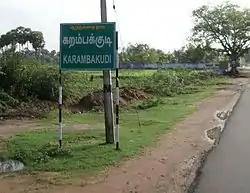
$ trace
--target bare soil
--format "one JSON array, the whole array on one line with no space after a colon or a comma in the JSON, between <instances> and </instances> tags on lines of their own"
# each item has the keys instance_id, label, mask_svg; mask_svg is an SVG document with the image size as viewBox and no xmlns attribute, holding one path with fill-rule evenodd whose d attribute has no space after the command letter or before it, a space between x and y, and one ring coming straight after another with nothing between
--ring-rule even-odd
<instances>
[{"instance_id":1,"label":"bare soil","mask_svg":"<svg viewBox=\"0 0 250 193\"><path fill-rule=\"evenodd\" d=\"M72 105L71 109L74 113L87 111L91 110L95 108L102 108L104 105L104 100L103 91L100 90L89 94L83 97L79 102L79 103ZM119 94L120 94L119 98L120 106L124 107L129 105L136 101L143 100L151 97L149 94L141 90L134 88L120 88ZM115 101L115 97L113 97L114 99L114 103Z\"/></svg>"},{"instance_id":2,"label":"bare soil","mask_svg":"<svg viewBox=\"0 0 250 193\"><path fill-rule=\"evenodd\" d=\"M35 122L34 120L30 119L31 120L23 119L10 119L12 120L8 120L0 121L0 142L1 140L1 139L5 139L11 136L12 135L23 132L24 131L29 131L36 130L44 128L44 127L42 124L42 123ZM70 132L74 131L89 130L93 128L93 125L83 124L65 124L63 125L64 131ZM95 125L95 127L100 125Z\"/></svg>"},{"instance_id":3,"label":"bare soil","mask_svg":"<svg viewBox=\"0 0 250 193\"><path fill-rule=\"evenodd\" d=\"M162 136L159 140L158 146L154 148L147 148L142 156L136 157L123 163L118 167L110 167L105 173L98 176L94 176L92 180L79 179L69 185L54 185L49 183L49 179L53 174L46 175L48 180L38 180L32 176L12 176L6 177L0 180L0 193L22 193L26 192L53 193L108 193L180 193L185 192L187 183L192 170L196 155L203 152L211 146L205 137L204 132L207 129L217 125L217 120L214 116L216 111L221 110L233 103L232 101L237 100L236 96L239 91L239 88L248 83L248 79L243 78L232 79L232 85L227 85L217 91L211 96L205 100L197 103L197 110L183 121L175 126L170 132Z\"/></svg>"},{"instance_id":4,"label":"bare soil","mask_svg":"<svg viewBox=\"0 0 250 193\"><path fill-rule=\"evenodd\" d=\"M47 113L56 108L58 104L57 101L42 101L38 100L34 101L35 99L31 102L27 101L25 102L21 102L17 104L11 108L5 113L0 115L0 120L21 119L19 120L30 118L36 118L43 117ZM78 103L74 104L64 104L68 107L70 106L71 112L76 113L83 112L93 110L100 110L104 107L104 102L103 91L99 90L91 93L83 97ZM136 88L127 88L121 87L119 93L120 94L119 98L120 106L125 107L137 101L143 100L152 97L151 95L144 91ZM114 101L115 104L115 97L113 97ZM112 94L115 96L115 93Z\"/></svg>"},{"instance_id":5,"label":"bare soil","mask_svg":"<svg viewBox=\"0 0 250 193\"><path fill-rule=\"evenodd\" d=\"M55 101L42 101L39 100L30 102L29 101L25 102L21 102L17 104L11 108L7 109L9 110L3 114L0 114L0 120L3 119L18 119L22 120L24 118L34 118L41 117L45 114L49 112L53 109L57 108L57 102Z\"/></svg>"},{"instance_id":6,"label":"bare soil","mask_svg":"<svg viewBox=\"0 0 250 193\"><path fill-rule=\"evenodd\" d=\"M14 119L12 120L8 120L0 121L0 136L2 136L2 138L6 138L12 135L23 131L27 131L35 129L39 129L41 128L39 124L31 120L18 119Z\"/></svg>"}]
</instances>

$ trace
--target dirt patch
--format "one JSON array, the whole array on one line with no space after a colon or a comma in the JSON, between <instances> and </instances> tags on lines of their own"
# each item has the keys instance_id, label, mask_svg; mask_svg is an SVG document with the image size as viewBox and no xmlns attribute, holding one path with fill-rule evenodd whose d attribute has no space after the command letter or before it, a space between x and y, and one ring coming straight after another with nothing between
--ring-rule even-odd
<instances>
[{"instance_id":1,"label":"dirt patch","mask_svg":"<svg viewBox=\"0 0 250 193\"><path fill-rule=\"evenodd\" d=\"M217 89L219 90L223 90L226 91L224 90L236 91L236 92L241 90L244 85L243 81L242 83L243 78L238 78L233 80L233 84L231 83L225 83L218 85L221 86Z\"/></svg>"},{"instance_id":2,"label":"dirt patch","mask_svg":"<svg viewBox=\"0 0 250 193\"><path fill-rule=\"evenodd\" d=\"M36 129L41 129L41 125L38 123L31 120L3 120L5 121L0 121L0 137L5 138L7 138L12 135L15 134L25 131L30 131Z\"/></svg>"},{"instance_id":3,"label":"dirt patch","mask_svg":"<svg viewBox=\"0 0 250 193\"><path fill-rule=\"evenodd\" d=\"M223 90L218 91L212 96L197 104L197 111L185 119L182 123L175 125L171 132L162 136L156 148L147 148L142 156L126 161L118 167L110 167L105 174L97 180L96 178L87 182L84 179L78 180L70 185L65 185L55 186L48 183L38 183L28 177L22 176L21 180L17 177L0 180L1 191L7 193L31 192L48 193L69 193L73 192L102 193L167 193L165 192L174 193L182 193L186 191L189 177L193 171L193 167L196 162L196 155L202 155L204 151L210 149L211 145L204 136L204 132L207 128L211 128L218 124L217 120L214 116L215 112L224 108L235 99L236 91L231 89L223 91ZM246 79L241 79L243 84L247 83ZM237 85L234 78L233 83L237 88Z\"/></svg>"},{"instance_id":4,"label":"dirt patch","mask_svg":"<svg viewBox=\"0 0 250 193\"><path fill-rule=\"evenodd\" d=\"M71 107L71 111L74 113L87 111L95 109L100 109L103 107L104 103L104 98L103 91L96 91L85 96L80 100L78 104L76 104ZM120 88L120 96L119 103L120 101L120 106L123 107L127 106L136 101L147 99L151 97L148 93L144 92L144 91L133 88ZM115 97L113 97L114 101L115 103ZM113 96L115 96L115 93L113 93Z\"/></svg>"},{"instance_id":5,"label":"dirt patch","mask_svg":"<svg viewBox=\"0 0 250 193\"><path fill-rule=\"evenodd\" d=\"M144 92L144 91L133 88L122 88L120 94L121 98L122 98L127 101L130 102L134 101L139 100L147 99L149 96L150 95Z\"/></svg>"},{"instance_id":6,"label":"dirt patch","mask_svg":"<svg viewBox=\"0 0 250 193\"><path fill-rule=\"evenodd\" d=\"M46 101L42 101L36 100L38 101L26 102L22 102L17 105L14 107L8 109L4 114L0 114L0 120L7 119L13 119L34 118L42 117L45 114L49 112L53 109L57 108L57 102Z\"/></svg>"},{"instance_id":7,"label":"dirt patch","mask_svg":"<svg viewBox=\"0 0 250 193\"><path fill-rule=\"evenodd\" d=\"M91 125L87 124L69 124L67 125L66 125L63 127L64 131L70 132L79 131L84 131L93 129L93 127Z\"/></svg>"},{"instance_id":8,"label":"dirt patch","mask_svg":"<svg viewBox=\"0 0 250 193\"><path fill-rule=\"evenodd\" d=\"M5 139L15 134L20 133L26 131L30 131L42 129L45 127L42 122L37 122L31 119L30 120L26 119L19 119L21 120L15 119L11 119L13 120L8 120L0 121L0 146L1 144L1 138L4 139ZM63 124L63 131L65 132L82 131L89 130L95 128L100 128L101 126L101 124L90 125L88 124L77 124L65 123L67 124ZM57 123L55 124L51 124L50 128L51 127L57 127Z\"/></svg>"}]
</instances>

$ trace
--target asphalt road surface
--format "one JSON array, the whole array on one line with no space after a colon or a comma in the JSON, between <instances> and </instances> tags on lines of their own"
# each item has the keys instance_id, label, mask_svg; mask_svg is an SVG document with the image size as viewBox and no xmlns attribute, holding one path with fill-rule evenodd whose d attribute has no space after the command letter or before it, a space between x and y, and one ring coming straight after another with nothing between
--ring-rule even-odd
<instances>
[{"instance_id":1,"label":"asphalt road surface","mask_svg":"<svg viewBox=\"0 0 250 193\"><path fill-rule=\"evenodd\" d=\"M234 111L229 119L222 137L218 147L213 150L209 156L204 166L200 180L195 193L250 193L250 89L248 85L239 102L235 108Z\"/></svg>"}]
</instances>

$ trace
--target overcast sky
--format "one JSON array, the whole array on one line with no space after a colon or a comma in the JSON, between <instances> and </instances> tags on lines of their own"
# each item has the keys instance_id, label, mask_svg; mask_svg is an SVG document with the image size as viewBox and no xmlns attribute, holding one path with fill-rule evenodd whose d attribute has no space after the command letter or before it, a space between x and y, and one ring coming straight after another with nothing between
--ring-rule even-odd
<instances>
[{"instance_id":1,"label":"overcast sky","mask_svg":"<svg viewBox=\"0 0 250 193\"><path fill-rule=\"evenodd\" d=\"M204 4L209 4L211 5L223 2L223 0L115 0L116 8L116 14L112 8L112 4L113 0L107 0L108 16L108 20L117 22L121 36L120 46L123 47L130 43L140 42L147 43L152 46L167 51L177 49L184 45L192 27L192 17L191 19L192 10ZM46 43L46 48L50 50L54 49L58 50L59 46L59 27L60 23L71 22L100 22L100 10L99 6L100 0L0 0L0 34L5 33L9 30L21 26L28 27L34 30L38 30L43 32ZM231 2L236 3L242 6L246 6L250 8L250 0L232 0Z\"/></svg>"}]
</instances>

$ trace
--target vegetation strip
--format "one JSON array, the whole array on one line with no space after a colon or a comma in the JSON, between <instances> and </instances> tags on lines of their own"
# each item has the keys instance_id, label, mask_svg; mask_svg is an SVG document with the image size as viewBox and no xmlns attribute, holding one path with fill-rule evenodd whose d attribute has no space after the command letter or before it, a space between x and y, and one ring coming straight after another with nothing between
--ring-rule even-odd
<instances>
[{"instance_id":1,"label":"vegetation strip","mask_svg":"<svg viewBox=\"0 0 250 193\"><path fill-rule=\"evenodd\" d=\"M25 170L30 171L71 172L76 173L80 172L87 173L104 169L110 165L115 165L126 158L136 155L141 152L146 146L153 145L159 135L170 130L172 125L183 118L195 109L194 103L208 96L216 85L225 83L226 79L214 76L209 72L181 71L170 71L168 72L158 72L147 77L148 81L143 76L144 84L138 87L145 90L153 96L143 101L135 101L122 109L121 118L121 138L122 144L121 151L115 151L113 145L103 145L104 139L104 132L101 126L97 124L103 119L103 115L97 112L93 112L72 115L70 112L64 116L68 122L76 123L82 123L91 125L92 129L83 131L65 132L65 146L62 148L58 148L58 144L56 143L57 133L49 127L46 129L22 133L11 138L6 143L6 148L0 152L2 159L11 159L20 161L25 164ZM56 116L52 114L49 114L50 119L43 119L44 124L55 120ZM140 76L138 76L137 81L133 81L133 85L140 84ZM165 86L159 86L157 90L152 91L157 84Z\"/></svg>"}]
</instances>

